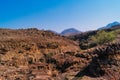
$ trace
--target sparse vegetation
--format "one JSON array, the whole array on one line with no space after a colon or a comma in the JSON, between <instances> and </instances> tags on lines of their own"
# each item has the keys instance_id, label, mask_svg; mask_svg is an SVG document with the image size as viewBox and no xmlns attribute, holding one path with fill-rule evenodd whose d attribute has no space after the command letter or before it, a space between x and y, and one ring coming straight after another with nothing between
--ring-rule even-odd
<instances>
[{"instance_id":1,"label":"sparse vegetation","mask_svg":"<svg viewBox=\"0 0 120 80\"><path fill-rule=\"evenodd\" d=\"M116 33L114 31L110 32L107 32L103 30L100 30L100 32L99 30L95 36L92 36L93 43L94 42L96 42L98 44L102 44L110 42L114 40L116 36Z\"/></svg>"}]
</instances>

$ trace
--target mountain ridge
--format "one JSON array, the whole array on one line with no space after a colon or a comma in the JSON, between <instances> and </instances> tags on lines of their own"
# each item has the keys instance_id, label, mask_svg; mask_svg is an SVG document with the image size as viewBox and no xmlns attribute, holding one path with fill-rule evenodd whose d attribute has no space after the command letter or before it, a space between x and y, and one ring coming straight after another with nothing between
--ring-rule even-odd
<instances>
[{"instance_id":1,"label":"mountain ridge","mask_svg":"<svg viewBox=\"0 0 120 80\"><path fill-rule=\"evenodd\" d=\"M111 23L110 23L103 27L97 29L99 30L111 28L115 26L120 26L120 23L116 21L115 21Z\"/></svg>"}]
</instances>

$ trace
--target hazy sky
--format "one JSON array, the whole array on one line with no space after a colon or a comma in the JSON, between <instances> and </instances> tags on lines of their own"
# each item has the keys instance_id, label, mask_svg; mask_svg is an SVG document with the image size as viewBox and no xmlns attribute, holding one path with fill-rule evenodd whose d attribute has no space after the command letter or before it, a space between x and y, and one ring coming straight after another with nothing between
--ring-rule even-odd
<instances>
[{"instance_id":1,"label":"hazy sky","mask_svg":"<svg viewBox=\"0 0 120 80\"><path fill-rule=\"evenodd\" d=\"M120 0L0 0L0 27L3 28L11 28L15 29L22 28L35 27L41 29L50 29L59 32L67 28L71 28L72 27L80 30L81 31L91 30L99 28L104 26L111 22L116 21L120 22Z\"/></svg>"}]
</instances>

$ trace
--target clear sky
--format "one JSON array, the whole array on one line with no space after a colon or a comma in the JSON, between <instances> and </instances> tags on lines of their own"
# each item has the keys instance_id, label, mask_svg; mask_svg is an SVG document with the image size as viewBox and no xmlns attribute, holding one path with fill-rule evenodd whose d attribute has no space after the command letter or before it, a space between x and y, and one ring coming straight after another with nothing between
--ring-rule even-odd
<instances>
[{"instance_id":1,"label":"clear sky","mask_svg":"<svg viewBox=\"0 0 120 80\"><path fill-rule=\"evenodd\" d=\"M0 0L0 28L10 28L14 29L23 28L29 28L34 27L40 29L47 29L53 30L59 32L67 28L71 28L71 27L81 30L79 31L84 31L96 29L100 27L102 27L108 24L109 23L116 21L120 22L120 0Z\"/></svg>"}]
</instances>

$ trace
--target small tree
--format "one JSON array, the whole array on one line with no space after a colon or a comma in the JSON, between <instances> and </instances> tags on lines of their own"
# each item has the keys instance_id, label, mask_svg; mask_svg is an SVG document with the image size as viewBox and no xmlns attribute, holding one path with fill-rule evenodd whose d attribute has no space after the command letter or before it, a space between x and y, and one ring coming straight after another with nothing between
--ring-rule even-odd
<instances>
[{"instance_id":1,"label":"small tree","mask_svg":"<svg viewBox=\"0 0 120 80\"><path fill-rule=\"evenodd\" d=\"M111 31L113 32L107 32L103 30L99 31L98 30L97 35L93 36L92 35L92 40L96 42L98 44L103 44L114 40L116 36L115 32Z\"/></svg>"}]
</instances>

